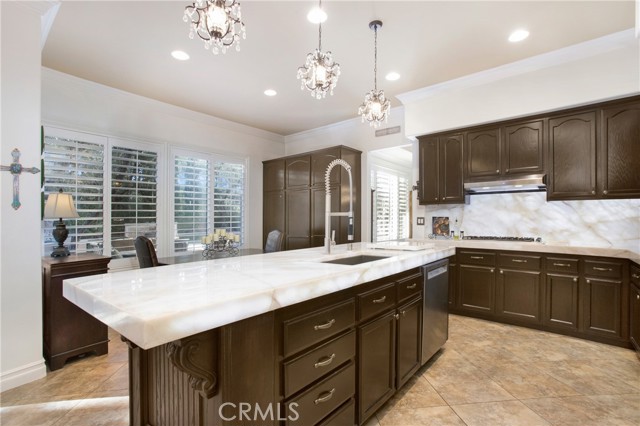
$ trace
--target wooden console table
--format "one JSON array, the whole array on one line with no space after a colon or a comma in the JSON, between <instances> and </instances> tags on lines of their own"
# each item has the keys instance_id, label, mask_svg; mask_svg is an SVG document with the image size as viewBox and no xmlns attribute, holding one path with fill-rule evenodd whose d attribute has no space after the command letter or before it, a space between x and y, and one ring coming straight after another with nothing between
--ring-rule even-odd
<instances>
[{"instance_id":1,"label":"wooden console table","mask_svg":"<svg viewBox=\"0 0 640 426\"><path fill-rule=\"evenodd\" d=\"M80 254L62 258L43 257L42 261L43 271L43 345L45 358L51 371L59 369L63 367L68 358L93 351L99 356L108 353L108 335L107 326L93 317L65 298L62 293L63 280L73 278L106 273L108 272L109 257L90 254Z\"/></svg>"}]
</instances>

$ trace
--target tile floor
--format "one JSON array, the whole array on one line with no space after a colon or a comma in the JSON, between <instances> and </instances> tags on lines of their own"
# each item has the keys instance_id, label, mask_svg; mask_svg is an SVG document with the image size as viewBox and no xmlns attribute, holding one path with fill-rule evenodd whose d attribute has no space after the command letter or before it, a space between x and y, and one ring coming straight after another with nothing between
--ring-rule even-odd
<instances>
[{"instance_id":1,"label":"tile floor","mask_svg":"<svg viewBox=\"0 0 640 426\"><path fill-rule=\"evenodd\" d=\"M443 350L414 376L411 381L368 422L366 426L458 425L479 426L594 425L640 425L640 362L633 351L558 335L452 315L450 319L450 338ZM126 346L115 332L110 332L109 354L101 357L92 356L77 360L39 380L0 394L0 424L4 426L69 425L128 425L127 355Z\"/></svg>"}]
</instances>

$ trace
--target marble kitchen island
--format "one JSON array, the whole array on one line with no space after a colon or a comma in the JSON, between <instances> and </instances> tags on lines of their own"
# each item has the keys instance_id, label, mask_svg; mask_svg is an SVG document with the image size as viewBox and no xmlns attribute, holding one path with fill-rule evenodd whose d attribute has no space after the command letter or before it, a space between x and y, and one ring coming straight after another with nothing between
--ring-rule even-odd
<instances>
[{"instance_id":1,"label":"marble kitchen island","mask_svg":"<svg viewBox=\"0 0 640 426\"><path fill-rule=\"evenodd\" d=\"M284 358L291 359L302 349L293 340L307 340L304 333L294 338L286 332L288 326L293 330L308 312L325 307L328 313L355 317L355 298L372 283L413 271L421 266L455 254L455 247L426 245L419 251L378 250L365 243L355 243L349 251L346 245L333 247L330 256L321 248L317 248L172 265L66 280L63 291L65 297L122 335L129 345L130 409L131 425L242 424L259 425L276 424L285 419L287 424L306 424L307 419L318 419L317 407L332 398L335 387L328 393L321 393L307 409L284 406L283 402L305 386L290 392L282 369L295 367L295 359L285 366L281 365ZM387 257L376 261L349 266L322 262L361 254ZM339 371L322 380L344 381L344 377L355 377L354 352ZM350 402L334 416L347 415L323 420L323 424L339 424L349 417ZM353 324L344 330L344 338L354 339ZM315 326L318 331L332 326L334 322ZM315 363L327 366L332 359Z\"/></svg>"}]
</instances>

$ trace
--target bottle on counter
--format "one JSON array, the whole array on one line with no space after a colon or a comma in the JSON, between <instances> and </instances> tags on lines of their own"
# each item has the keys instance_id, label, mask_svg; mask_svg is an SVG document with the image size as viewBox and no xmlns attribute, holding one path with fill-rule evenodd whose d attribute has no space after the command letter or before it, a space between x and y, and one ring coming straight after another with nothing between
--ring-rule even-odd
<instances>
[{"instance_id":1,"label":"bottle on counter","mask_svg":"<svg viewBox=\"0 0 640 426\"><path fill-rule=\"evenodd\" d=\"M461 230L460 233L460 239L463 240L464 238L464 231Z\"/></svg>"}]
</instances>

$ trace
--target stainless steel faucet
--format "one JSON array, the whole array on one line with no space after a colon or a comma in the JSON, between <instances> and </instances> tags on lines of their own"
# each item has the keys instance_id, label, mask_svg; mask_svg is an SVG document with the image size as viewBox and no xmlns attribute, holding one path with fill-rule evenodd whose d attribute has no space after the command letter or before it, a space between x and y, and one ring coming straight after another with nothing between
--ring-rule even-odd
<instances>
[{"instance_id":1,"label":"stainless steel faucet","mask_svg":"<svg viewBox=\"0 0 640 426\"><path fill-rule=\"evenodd\" d=\"M330 254L331 250L331 246L335 244L335 231L331 231L331 216L346 216L348 219L348 241L353 241L354 239L353 197L353 189L351 167L345 160L337 159L331 162L328 166L325 173L325 245L327 253ZM335 165L340 165L346 169L349 179L349 212L331 212L331 205L330 174Z\"/></svg>"}]
</instances>

